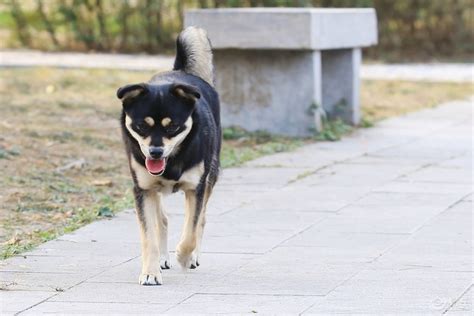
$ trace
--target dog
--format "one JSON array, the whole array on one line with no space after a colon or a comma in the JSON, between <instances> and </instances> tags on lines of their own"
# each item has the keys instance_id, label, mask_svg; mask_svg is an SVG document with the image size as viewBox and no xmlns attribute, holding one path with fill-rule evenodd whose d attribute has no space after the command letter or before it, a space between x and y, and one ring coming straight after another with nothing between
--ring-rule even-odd
<instances>
[{"instance_id":1,"label":"dog","mask_svg":"<svg viewBox=\"0 0 474 316\"><path fill-rule=\"evenodd\" d=\"M162 202L163 196L181 190L185 193L185 213L183 229L180 241L176 249L176 259L184 269L194 269L199 266L199 257L207 204L218 177L220 166L219 156L221 147L221 136L219 96L214 87L213 57L210 42L205 31L195 27L188 27L179 34L176 43L176 55L173 70L157 74L146 83L128 84L118 89L117 96L122 101L121 129L134 187L133 189L141 239L142 267L138 282L142 285L159 285L163 283L161 270L171 268L167 241L168 221Z\"/></svg>"}]
</instances>

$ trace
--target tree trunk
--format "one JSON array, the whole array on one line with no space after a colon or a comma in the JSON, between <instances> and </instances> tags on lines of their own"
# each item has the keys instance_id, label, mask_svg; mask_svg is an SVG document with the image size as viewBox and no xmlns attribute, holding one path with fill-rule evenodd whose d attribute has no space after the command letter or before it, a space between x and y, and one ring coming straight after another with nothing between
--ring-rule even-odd
<instances>
[{"instance_id":1,"label":"tree trunk","mask_svg":"<svg viewBox=\"0 0 474 316\"><path fill-rule=\"evenodd\" d=\"M97 16L97 22L98 20L100 38L99 41L101 44L101 48L107 50L111 49L110 39L106 28L105 17L104 11L103 8L102 0L96 0Z\"/></svg>"},{"instance_id":2,"label":"tree trunk","mask_svg":"<svg viewBox=\"0 0 474 316\"><path fill-rule=\"evenodd\" d=\"M15 22L18 35L18 37L22 45L26 46L30 46L31 44L31 37L27 27L28 27L28 22L27 22L25 17L22 12L20 4L15 0L11 0L11 13L13 18Z\"/></svg>"},{"instance_id":3,"label":"tree trunk","mask_svg":"<svg viewBox=\"0 0 474 316\"><path fill-rule=\"evenodd\" d=\"M48 18L45 11L44 10L43 1L41 0L37 0L37 6L38 12L52 41L56 49L57 48L59 47L59 42L57 39L56 35L55 30L51 22Z\"/></svg>"},{"instance_id":4,"label":"tree trunk","mask_svg":"<svg viewBox=\"0 0 474 316\"><path fill-rule=\"evenodd\" d=\"M128 38L129 34L129 30L128 19L131 13L131 9L129 5L128 0L123 0L119 15L119 23L121 23L121 30L120 39L119 50L125 50L127 47Z\"/></svg>"}]
</instances>

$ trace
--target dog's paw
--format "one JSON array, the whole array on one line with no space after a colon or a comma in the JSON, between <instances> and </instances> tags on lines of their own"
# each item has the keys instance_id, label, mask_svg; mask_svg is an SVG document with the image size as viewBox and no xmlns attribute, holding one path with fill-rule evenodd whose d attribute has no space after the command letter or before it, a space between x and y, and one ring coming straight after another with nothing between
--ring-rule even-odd
<instances>
[{"instance_id":1,"label":"dog's paw","mask_svg":"<svg viewBox=\"0 0 474 316\"><path fill-rule=\"evenodd\" d=\"M157 274L141 274L139 278L139 284L142 285L148 286L157 285L161 285L163 284L161 272Z\"/></svg>"},{"instance_id":2,"label":"dog's paw","mask_svg":"<svg viewBox=\"0 0 474 316\"><path fill-rule=\"evenodd\" d=\"M189 268L191 269L195 269L200 265L199 263L198 256L193 252L190 263Z\"/></svg>"},{"instance_id":3,"label":"dog's paw","mask_svg":"<svg viewBox=\"0 0 474 316\"><path fill-rule=\"evenodd\" d=\"M196 269L199 265L199 263L197 255L193 252L191 254L185 255L177 250L176 257L178 262L179 262L183 269Z\"/></svg>"},{"instance_id":4,"label":"dog's paw","mask_svg":"<svg viewBox=\"0 0 474 316\"><path fill-rule=\"evenodd\" d=\"M161 269L170 269L171 267L171 263L170 258L168 253L166 254L162 254L160 259L160 263Z\"/></svg>"}]
</instances>

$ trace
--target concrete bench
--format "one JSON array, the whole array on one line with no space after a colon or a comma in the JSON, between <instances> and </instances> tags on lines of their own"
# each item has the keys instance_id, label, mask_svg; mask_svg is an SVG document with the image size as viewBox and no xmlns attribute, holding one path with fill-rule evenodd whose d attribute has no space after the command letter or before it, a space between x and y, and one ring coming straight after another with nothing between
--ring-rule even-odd
<instances>
[{"instance_id":1,"label":"concrete bench","mask_svg":"<svg viewBox=\"0 0 474 316\"><path fill-rule=\"evenodd\" d=\"M359 69L361 61L361 47L377 44L377 28L376 15L374 9L322 9L300 8L251 8L247 9L211 9L187 11L185 15L185 26L195 25L206 29L213 46L216 71L216 86L221 97L223 126L239 126L249 131L264 130L274 133L295 136L307 136L321 129L321 116L326 115L330 118L340 117L347 123L356 124L360 121L359 98Z\"/></svg>"}]
</instances>

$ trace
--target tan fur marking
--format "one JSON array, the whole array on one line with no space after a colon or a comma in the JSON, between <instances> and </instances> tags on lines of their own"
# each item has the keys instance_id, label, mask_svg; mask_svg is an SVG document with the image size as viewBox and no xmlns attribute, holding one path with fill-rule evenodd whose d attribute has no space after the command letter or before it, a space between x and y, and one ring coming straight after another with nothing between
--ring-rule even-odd
<instances>
[{"instance_id":1,"label":"tan fur marking","mask_svg":"<svg viewBox=\"0 0 474 316\"><path fill-rule=\"evenodd\" d=\"M142 137L132 129L132 119L127 115L125 118L125 124L127 129L132 136L132 137L136 139L139 144L142 151L145 156L149 155L148 154L148 148L150 144L151 140L151 137L144 138Z\"/></svg>"},{"instance_id":2,"label":"tan fur marking","mask_svg":"<svg viewBox=\"0 0 474 316\"><path fill-rule=\"evenodd\" d=\"M123 95L122 100L128 99L129 98L133 98L139 95L143 90L144 89L137 89L130 91L124 94L124 97Z\"/></svg>"},{"instance_id":3,"label":"tan fur marking","mask_svg":"<svg viewBox=\"0 0 474 316\"><path fill-rule=\"evenodd\" d=\"M186 128L182 132L175 136L171 138L163 137L164 151L164 156L168 156L173 152L175 148L180 145L183 140L184 140L191 130L193 122L191 115L186 121L184 125L185 125Z\"/></svg>"},{"instance_id":4,"label":"tan fur marking","mask_svg":"<svg viewBox=\"0 0 474 316\"><path fill-rule=\"evenodd\" d=\"M182 174L179 180L179 182L184 190L193 190L197 187L204 172L204 163L203 161L186 171Z\"/></svg>"},{"instance_id":5,"label":"tan fur marking","mask_svg":"<svg viewBox=\"0 0 474 316\"><path fill-rule=\"evenodd\" d=\"M185 191L185 215L182 233L181 238L176 250L176 256L178 261L183 268L188 268L192 258L192 254L196 246L197 239L196 232L193 228L194 215L196 211L196 193L194 190Z\"/></svg>"},{"instance_id":6,"label":"tan fur marking","mask_svg":"<svg viewBox=\"0 0 474 316\"><path fill-rule=\"evenodd\" d=\"M164 127L168 126L172 121L169 117L166 117L161 120L161 125Z\"/></svg>"},{"instance_id":7,"label":"tan fur marking","mask_svg":"<svg viewBox=\"0 0 474 316\"><path fill-rule=\"evenodd\" d=\"M185 92L180 88L176 88L175 91L177 95L185 99L190 100L194 102L198 101L197 100L195 96L191 94L189 94Z\"/></svg>"},{"instance_id":8,"label":"tan fur marking","mask_svg":"<svg viewBox=\"0 0 474 316\"><path fill-rule=\"evenodd\" d=\"M140 188L147 190L154 188L156 183L156 179L154 176L150 175L148 171L141 165L137 162L133 156L131 156L130 159L131 167L132 169L135 173L136 179Z\"/></svg>"},{"instance_id":9,"label":"tan fur marking","mask_svg":"<svg viewBox=\"0 0 474 316\"><path fill-rule=\"evenodd\" d=\"M161 212L161 201L159 196L153 191L145 191L143 202L143 215L145 219L145 224L139 220L140 226L140 231L142 254L142 269L139 281L140 284L155 284L153 278L153 283L147 283L148 277L156 278L158 284L162 284L162 278L160 268L160 239L161 235L160 231L161 225L159 224Z\"/></svg>"},{"instance_id":10,"label":"tan fur marking","mask_svg":"<svg viewBox=\"0 0 474 316\"><path fill-rule=\"evenodd\" d=\"M146 123L151 127L155 125L155 122L153 118L151 117L145 117L144 119L145 123Z\"/></svg>"}]
</instances>

